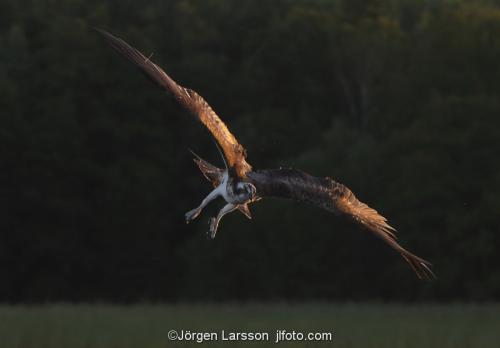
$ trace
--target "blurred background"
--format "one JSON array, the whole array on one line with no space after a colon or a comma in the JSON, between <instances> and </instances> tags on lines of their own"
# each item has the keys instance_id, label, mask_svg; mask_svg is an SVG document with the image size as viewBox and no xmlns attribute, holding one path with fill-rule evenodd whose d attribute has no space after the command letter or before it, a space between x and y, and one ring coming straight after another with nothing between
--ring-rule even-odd
<instances>
[{"instance_id":1,"label":"blurred background","mask_svg":"<svg viewBox=\"0 0 500 348\"><path fill-rule=\"evenodd\" d=\"M189 0L112 0L0 0L0 301L4 303L89 302L135 303L140 302L291 301L492 302L500 299L499 213L500 209L500 9L498 1L346 0L203 1ZM214 202L193 224L185 225L184 213L198 205L211 188L192 161L188 148L221 167L222 163L208 134L190 115L107 46L92 28L97 26L119 36L148 55L182 85L198 91L209 102L248 151L248 160L255 168L296 167L318 176L330 176L351 188L358 198L383 213L397 229L401 244L433 263L437 281L420 282L399 255L364 230L317 208L293 202L264 200L252 206L253 221L236 212L223 219L215 241L205 240L208 221L223 204Z\"/></svg>"}]
</instances>

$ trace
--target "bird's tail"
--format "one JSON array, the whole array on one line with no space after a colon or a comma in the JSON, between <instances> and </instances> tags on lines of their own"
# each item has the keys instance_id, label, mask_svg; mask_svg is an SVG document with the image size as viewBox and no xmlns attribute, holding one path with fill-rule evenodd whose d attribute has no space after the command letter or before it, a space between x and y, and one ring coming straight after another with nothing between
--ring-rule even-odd
<instances>
[{"instance_id":1,"label":"bird's tail","mask_svg":"<svg viewBox=\"0 0 500 348\"><path fill-rule=\"evenodd\" d=\"M215 187L219 185L222 179L223 170L211 164L203 159L193 151L189 150L195 157L193 160L195 162L206 179L210 181Z\"/></svg>"}]
</instances>

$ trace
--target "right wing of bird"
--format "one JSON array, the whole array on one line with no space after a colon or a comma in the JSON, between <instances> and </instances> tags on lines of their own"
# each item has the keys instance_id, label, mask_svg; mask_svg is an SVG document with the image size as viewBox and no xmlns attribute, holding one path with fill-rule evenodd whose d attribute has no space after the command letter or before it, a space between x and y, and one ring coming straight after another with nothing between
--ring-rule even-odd
<instances>
[{"instance_id":1,"label":"right wing of bird","mask_svg":"<svg viewBox=\"0 0 500 348\"><path fill-rule=\"evenodd\" d=\"M251 166L246 161L246 152L244 148L236 139L224 123L217 115L206 101L194 91L183 87L179 85L158 66L136 49L132 47L124 41L103 30L96 29L115 50L134 64L148 77L171 94L200 121L206 126L221 147L229 167L233 169L240 178L245 177L247 172L251 170Z\"/></svg>"}]
</instances>

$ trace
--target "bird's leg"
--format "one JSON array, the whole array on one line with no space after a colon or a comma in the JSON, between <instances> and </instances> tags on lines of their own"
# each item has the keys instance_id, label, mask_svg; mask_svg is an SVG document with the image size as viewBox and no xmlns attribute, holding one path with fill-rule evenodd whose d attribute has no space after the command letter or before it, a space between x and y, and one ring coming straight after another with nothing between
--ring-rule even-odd
<instances>
[{"instance_id":1,"label":"bird's leg","mask_svg":"<svg viewBox=\"0 0 500 348\"><path fill-rule=\"evenodd\" d=\"M219 186L211 192L208 195L202 202L198 207L190 211L185 214L186 223L188 223L198 217L201 212L206 205L219 196L221 191L220 190L221 186Z\"/></svg>"},{"instance_id":2,"label":"bird's leg","mask_svg":"<svg viewBox=\"0 0 500 348\"><path fill-rule=\"evenodd\" d=\"M213 239L215 236L217 231L218 225L222 217L228 213L229 213L237 209L238 205L233 205L235 204L228 203L221 209L216 217L211 218L210 223L210 227L209 232L207 235L209 239Z\"/></svg>"}]
</instances>

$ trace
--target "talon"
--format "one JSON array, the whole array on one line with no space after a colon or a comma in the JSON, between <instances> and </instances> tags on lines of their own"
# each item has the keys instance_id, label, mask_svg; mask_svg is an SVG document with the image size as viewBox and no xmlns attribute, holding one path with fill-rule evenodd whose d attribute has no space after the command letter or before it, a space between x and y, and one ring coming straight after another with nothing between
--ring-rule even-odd
<instances>
[{"instance_id":1,"label":"talon","mask_svg":"<svg viewBox=\"0 0 500 348\"><path fill-rule=\"evenodd\" d=\"M209 239L214 239L215 237L217 225L217 219L213 217L213 218L210 219L209 224L210 226L209 231L207 234Z\"/></svg>"},{"instance_id":2,"label":"talon","mask_svg":"<svg viewBox=\"0 0 500 348\"><path fill-rule=\"evenodd\" d=\"M186 222L187 224L198 217L201 211L201 210L196 208L186 213L185 216Z\"/></svg>"}]
</instances>

